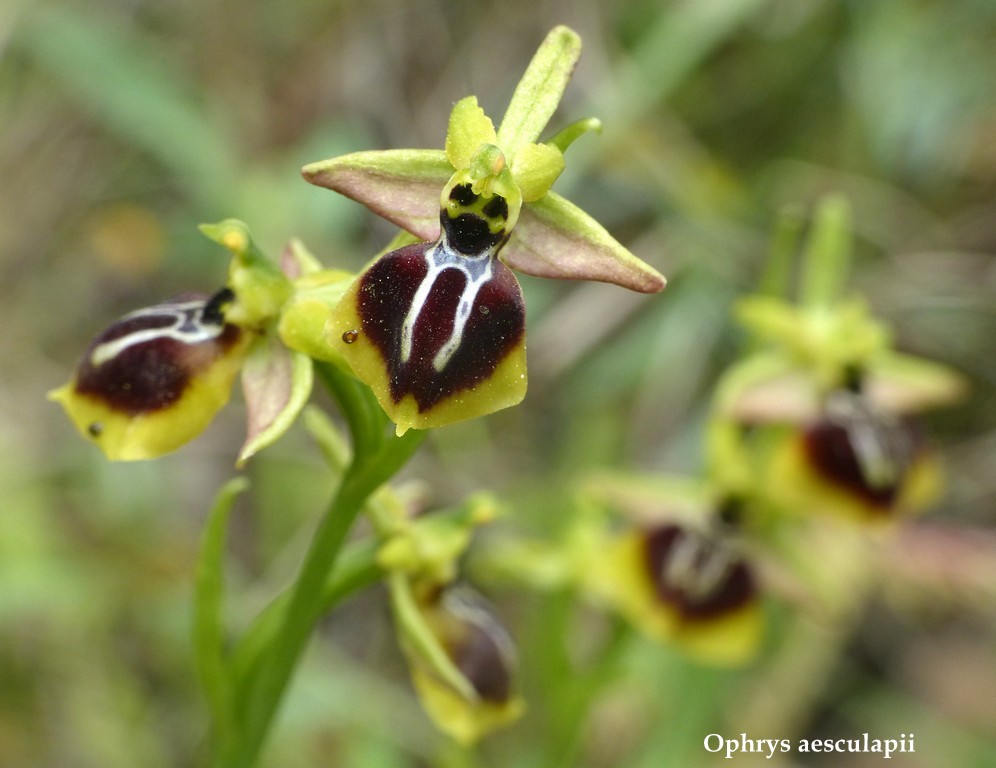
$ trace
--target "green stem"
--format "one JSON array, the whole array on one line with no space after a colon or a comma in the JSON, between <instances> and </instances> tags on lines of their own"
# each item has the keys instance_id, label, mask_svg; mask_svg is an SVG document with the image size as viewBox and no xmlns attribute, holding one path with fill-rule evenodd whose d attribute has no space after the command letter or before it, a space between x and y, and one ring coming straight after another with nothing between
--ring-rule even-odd
<instances>
[{"instance_id":1,"label":"green stem","mask_svg":"<svg viewBox=\"0 0 996 768\"><path fill-rule=\"evenodd\" d=\"M590 712L593 705L605 688L618 674L618 664L631 636L630 626L616 618L611 626L609 635L588 668L583 671L573 671L570 678L562 681L564 695L559 702L557 737L548 750L545 765L551 768L567 768L578 764Z\"/></svg>"},{"instance_id":2,"label":"green stem","mask_svg":"<svg viewBox=\"0 0 996 768\"><path fill-rule=\"evenodd\" d=\"M369 496L400 469L421 442L425 434L414 429L400 438L385 435L386 419L377 411L368 390L330 366L316 366L322 379L339 402L351 429L354 446L354 456L329 507L314 536L297 580L289 589L289 596L283 618L257 674L253 678L244 703L243 734L229 754L223 755L218 764L227 768L248 768L254 764L266 738L294 670L325 604L325 586L349 532Z\"/></svg>"},{"instance_id":3,"label":"green stem","mask_svg":"<svg viewBox=\"0 0 996 768\"><path fill-rule=\"evenodd\" d=\"M236 694L238 701L247 701L254 683L254 677L273 642L288 605L291 593L285 592L274 599L261 611L239 640L231 655L231 673L239 687ZM368 539L351 545L340 553L334 570L324 587L319 615L326 615L347 598L378 582L383 577L383 570L377 562L378 542Z\"/></svg>"}]
</instances>

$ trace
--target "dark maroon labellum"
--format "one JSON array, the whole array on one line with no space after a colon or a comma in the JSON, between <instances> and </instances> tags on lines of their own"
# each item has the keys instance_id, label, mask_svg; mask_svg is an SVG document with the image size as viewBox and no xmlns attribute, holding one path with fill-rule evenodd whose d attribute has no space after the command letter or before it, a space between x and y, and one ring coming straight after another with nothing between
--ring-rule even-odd
<instances>
[{"instance_id":1,"label":"dark maroon labellum","mask_svg":"<svg viewBox=\"0 0 996 768\"><path fill-rule=\"evenodd\" d=\"M508 700L511 694L511 674L504 663L501 650L493 637L480 627L472 626L468 631L467 635L453 650L453 663L467 679L481 699L493 702L503 702Z\"/></svg>"},{"instance_id":2,"label":"dark maroon labellum","mask_svg":"<svg viewBox=\"0 0 996 768\"><path fill-rule=\"evenodd\" d=\"M227 288L211 298L188 295L169 302L133 312L121 318L90 344L77 371L75 388L78 393L101 399L112 408L132 415L166 408L178 400L192 379L239 340L240 330L234 326L223 324L223 307L234 297Z\"/></svg>"},{"instance_id":3,"label":"dark maroon labellum","mask_svg":"<svg viewBox=\"0 0 996 768\"><path fill-rule=\"evenodd\" d=\"M495 617L489 605L475 593L462 587L446 590L442 597L443 608L452 616L458 619L460 627L457 636L451 640L447 649L453 663L473 687L482 700L501 704L511 697L515 663L515 653L511 638Z\"/></svg>"},{"instance_id":4,"label":"dark maroon labellum","mask_svg":"<svg viewBox=\"0 0 996 768\"><path fill-rule=\"evenodd\" d=\"M847 391L834 392L828 401L824 416L805 430L804 445L807 457L818 473L826 479L858 495L874 507L885 511L894 504L915 456L916 439L911 424L875 409L859 394Z\"/></svg>"},{"instance_id":5,"label":"dark maroon labellum","mask_svg":"<svg viewBox=\"0 0 996 768\"><path fill-rule=\"evenodd\" d=\"M715 618L748 604L756 596L756 586L752 572L745 560L736 554L729 545L703 533L672 524L667 524L647 532L645 536L645 565L660 599L671 606L684 618L693 619Z\"/></svg>"},{"instance_id":6,"label":"dark maroon labellum","mask_svg":"<svg viewBox=\"0 0 996 768\"><path fill-rule=\"evenodd\" d=\"M361 332L376 346L387 365L391 396L396 403L411 393L421 413L430 409L439 402L490 377L499 364L524 337L525 312L520 289L513 273L489 252L472 256L449 249L445 236L436 243L420 243L401 248L380 259L361 278L357 310L362 322Z\"/></svg>"}]
</instances>

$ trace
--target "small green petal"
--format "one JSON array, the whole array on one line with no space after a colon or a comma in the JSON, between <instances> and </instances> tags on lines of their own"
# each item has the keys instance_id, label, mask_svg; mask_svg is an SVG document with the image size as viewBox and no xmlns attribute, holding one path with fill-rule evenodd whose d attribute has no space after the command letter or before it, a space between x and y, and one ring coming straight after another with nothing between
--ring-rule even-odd
<instances>
[{"instance_id":1,"label":"small green petal","mask_svg":"<svg viewBox=\"0 0 996 768\"><path fill-rule=\"evenodd\" d=\"M513 176L521 191L523 202L534 202L545 195L564 169L564 160L562 152L551 144L526 144L516 154L512 162L512 170Z\"/></svg>"},{"instance_id":2,"label":"small green petal","mask_svg":"<svg viewBox=\"0 0 996 768\"><path fill-rule=\"evenodd\" d=\"M597 118L592 117L579 120L569 125L562 129L546 142L557 147L563 154L571 144L586 133L591 132L601 133L602 125L601 121Z\"/></svg>"},{"instance_id":3,"label":"small green petal","mask_svg":"<svg viewBox=\"0 0 996 768\"><path fill-rule=\"evenodd\" d=\"M507 162L504 154L501 149L492 143L486 143L479 146L472 157L468 166L468 173L474 185L472 190L477 194L491 195L494 191L491 187L496 179L507 170Z\"/></svg>"},{"instance_id":4,"label":"small green petal","mask_svg":"<svg viewBox=\"0 0 996 768\"><path fill-rule=\"evenodd\" d=\"M446 156L454 169L463 169L469 167L471 159L482 144L496 144L496 133L493 124L479 105L475 96L469 96L458 101L451 112L445 146Z\"/></svg>"},{"instance_id":5,"label":"small green petal","mask_svg":"<svg viewBox=\"0 0 996 768\"><path fill-rule=\"evenodd\" d=\"M304 178L311 183L336 191L364 205L370 210L424 240L435 239L439 231L439 191L452 175L454 170L443 150L406 150L396 150L359 152L310 164L301 169Z\"/></svg>"},{"instance_id":6,"label":"small green petal","mask_svg":"<svg viewBox=\"0 0 996 768\"><path fill-rule=\"evenodd\" d=\"M537 140L557 108L581 52L581 39L574 31L564 26L557 26L549 33L533 58L516 88L498 131L498 144L509 156L514 156L522 146Z\"/></svg>"},{"instance_id":7,"label":"small green petal","mask_svg":"<svg viewBox=\"0 0 996 768\"><path fill-rule=\"evenodd\" d=\"M289 350L275 336L267 335L256 340L247 357L242 372L242 381L248 415L247 436L238 456L237 466L242 466L249 458L281 437L295 420L308 399L312 388L313 372L311 359L305 355Z\"/></svg>"},{"instance_id":8,"label":"small green petal","mask_svg":"<svg viewBox=\"0 0 996 768\"><path fill-rule=\"evenodd\" d=\"M512 268L532 276L566 279L578 279L608 282L643 293L655 293L663 289L667 281L661 274L628 251L597 222L577 206L552 191L538 200L524 207L518 225L500 258Z\"/></svg>"}]
</instances>

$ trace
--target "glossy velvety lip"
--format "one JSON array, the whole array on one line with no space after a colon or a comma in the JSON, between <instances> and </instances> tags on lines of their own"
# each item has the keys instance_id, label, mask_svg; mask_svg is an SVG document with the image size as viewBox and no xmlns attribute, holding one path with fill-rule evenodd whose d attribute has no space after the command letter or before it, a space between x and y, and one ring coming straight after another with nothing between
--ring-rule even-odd
<instances>
[{"instance_id":1,"label":"glossy velvety lip","mask_svg":"<svg viewBox=\"0 0 996 768\"><path fill-rule=\"evenodd\" d=\"M671 523L648 531L644 539L645 567L659 598L673 608L681 617L692 619L707 619L721 616L748 604L756 596L756 584L752 573L746 562L727 547L697 532Z\"/></svg>"},{"instance_id":2,"label":"glossy velvety lip","mask_svg":"<svg viewBox=\"0 0 996 768\"><path fill-rule=\"evenodd\" d=\"M180 400L194 376L233 346L241 336L239 329L223 322L212 301L205 296L186 297L125 315L91 343L84 355L76 377L75 388L79 394L101 400L114 410L130 414L146 413L167 408Z\"/></svg>"},{"instance_id":3,"label":"glossy velvety lip","mask_svg":"<svg viewBox=\"0 0 996 768\"><path fill-rule=\"evenodd\" d=\"M834 393L822 418L808 427L803 434L804 449L808 460L818 474L826 480L859 496L873 508L885 511L894 505L915 457L917 439L910 421L891 417L871 407L860 394L841 391Z\"/></svg>"},{"instance_id":4,"label":"glossy velvety lip","mask_svg":"<svg viewBox=\"0 0 996 768\"><path fill-rule=\"evenodd\" d=\"M423 413L438 403L490 377L499 364L522 341L525 331L525 311L517 281L508 268L487 256L483 262L464 259L448 261L434 244L424 243L404 247L379 260L362 276L358 294L358 313L362 322L362 333L373 343L386 363L391 398L397 403L410 393Z\"/></svg>"}]
</instances>

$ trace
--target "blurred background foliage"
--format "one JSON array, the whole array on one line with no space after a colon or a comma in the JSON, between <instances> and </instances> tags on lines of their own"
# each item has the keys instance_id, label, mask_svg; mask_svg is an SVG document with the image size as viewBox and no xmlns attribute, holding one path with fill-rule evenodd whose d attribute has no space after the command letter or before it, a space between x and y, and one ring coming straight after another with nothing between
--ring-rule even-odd
<instances>
[{"instance_id":1,"label":"blurred background foliage","mask_svg":"<svg viewBox=\"0 0 996 768\"><path fill-rule=\"evenodd\" d=\"M996 706L994 505L996 492L996 5L989 0L506 0L502 2L295 0L279 3L225 0L8 0L0 6L0 607L0 767L195 766L204 756L206 713L190 661L189 602L197 542L213 493L233 472L241 408L228 408L202 439L155 464L108 465L43 395L64 381L85 343L119 314L190 289L209 291L224 281L225 255L196 231L197 223L235 216L246 220L269 253L297 235L327 264L357 268L386 243L391 231L359 206L301 181L300 165L356 149L441 146L451 103L471 92L498 115L539 40L557 22L579 30L586 49L561 111L562 122L596 114L605 132L578 142L558 187L671 280L663 295L647 298L612 287L522 280L529 308L530 394L520 408L438 431L409 468L435 506L485 487L501 494L517 524L551 532L570 514L571 484L593 468L692 473L700 469L702 420L714 381L735 354L739 337L728 306L757 283L776 212L790 205L807 215L821 194L841 191L854 205L857 255L853 285L894 330L900 349L946 362L967 375L974 389L966 402L933 415L928 423L948 467L948 492L930 519L972 534L972 589L931 578L893 604L872 605L841 658L775 681L756 669L723 673L695 666L650 643L632 644L583 726L573 766L708 765L701 737L730 727L776 683L818 687L798 732L820 734L828 727L889 738L915 731L918 753L899 765L993 765ZM432 732L409 690L380 592L349 603L323 630L294 686L264 764L276 767L461 765ZM330 491L317 451L299 428L248 468L253 488L235 515L233 624L239 626L286 580ZM521 648L529 713L523 722L484 745L485 765L556 765L542 750L546 735L571 726L571 704L544 685L545 622L559 599L510 592L493 595ZM583 613L564 658L584 658L587 637L605 629ZM791 736L776 722L756 738Z\"/></svg>"}]
</instances>

